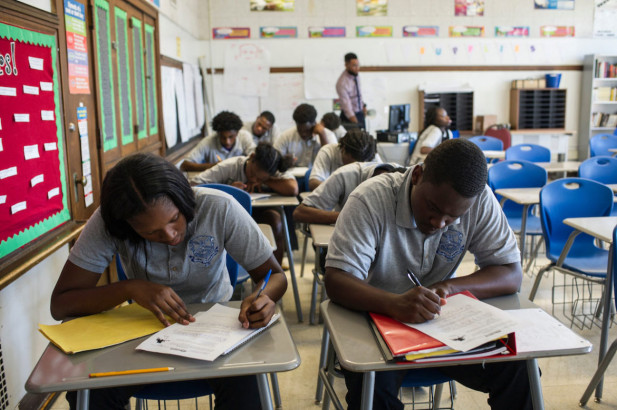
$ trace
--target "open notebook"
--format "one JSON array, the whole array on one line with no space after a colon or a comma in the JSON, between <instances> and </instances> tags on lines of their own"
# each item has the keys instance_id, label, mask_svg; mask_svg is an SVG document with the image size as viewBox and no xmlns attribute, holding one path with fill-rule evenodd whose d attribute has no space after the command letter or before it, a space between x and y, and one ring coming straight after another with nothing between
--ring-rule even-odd
<instances>
[{"instance_id":1,"label":"open notebook","mask_svg":"<svg viewBox=\"0 0 617 410\"><path fill-rule=\"evenodd\" d=\"M281 316L277 312L266 327L255 329L243 329L238 319L240 309L216 304L207 311L198 313L194 316L196 320L187 326L176 324L170 326L156 333L136 347L140 350L183 356L203 360L212 361L221 355L227 354L248 341L269 327Z\"/></svg>"}]
</instances>

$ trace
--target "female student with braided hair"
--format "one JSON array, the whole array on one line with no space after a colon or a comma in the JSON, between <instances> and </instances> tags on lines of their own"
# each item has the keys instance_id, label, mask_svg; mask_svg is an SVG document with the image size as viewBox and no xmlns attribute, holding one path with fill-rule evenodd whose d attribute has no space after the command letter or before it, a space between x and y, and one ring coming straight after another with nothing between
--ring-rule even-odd
<instances>
[{"instance_id":1,"label":"female student with braided hair","mask_svg":"<svg viewBox=\"0 0 617 410\"><path fill-rule=\"evenodd\" d=\"M441 143L452 138L452 132L448 129L452 122L445 109L438 106L431 106L426 113L424 123L425 127L420 134L409 161L409 165L414 165L423 162L429 152Z\"/></svg>"},{"instance_id":2,"label":"female student with braided hair","mask_svg":"<svg viewBox=\"0 0 617 410\"><path fill-rule=\"evenodd\" d=\"M309 188L311 191L315 189L329 177L334 171L342 166L355 162L369 162L371 161L381 163L381 159L376 152L376 147L374 138L366 132L361 130L351 130L341 138L338 144L329 144L322 147L319 151L315 159L309 179Z\"/></svg>"},{"instance_id":3,"label":"female student with braided hair","mask_svg":"<svg viewBox=\"0 0 617 410\"><path fill-rule=\"evenodd\" d=\"M194 177L190 181L192 185L215 183L231 185L249 192L260 192L263 187L283 196L297 196L299 190L296 178L287 171L294 160L289 156L282 156L280 152L268 143L260 143L254 152L248 156L243 156L227 159ZM252 210L255 221L271 225L277 245L274 255L280 264L284 250L284 234L281 215L274 209L270 208L256 208Z\"/></svg>"}]
</instances>

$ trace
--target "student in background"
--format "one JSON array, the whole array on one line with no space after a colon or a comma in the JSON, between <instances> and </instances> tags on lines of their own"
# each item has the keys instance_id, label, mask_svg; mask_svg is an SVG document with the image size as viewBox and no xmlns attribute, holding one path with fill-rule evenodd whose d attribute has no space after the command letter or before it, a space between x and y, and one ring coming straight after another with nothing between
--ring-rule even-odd
<instances>
[{"instance_id":1,"label":"student in background","mask_svg":"<svg viewBox=\"0 0 617 410\"><path fill-rule=\"evenodd\" d=\"M182 171L202 171L210 168L222 160L233 157L243 155L247 155L254 150L255 146L249 132L242 130L243 124L239 116L229 111L222 111L213 118L212 123L212 128L217 133L203 138L189 153L184 159L181 165Z\"/></svg>"},{"instance_id":2,"label":"student in background","mask_svg":"<svg viewBox=\"0 0 617 410\"><path fill-rule=\"evenodd\" d=\"M313 190L326 180L334 171L342 166L355 162L366 162L370 161L381 162L381 158L376 153L376 144L374 139L371 135L364 131L358 130L351 130L345 134L338 144L329 144L321 148L317 154L313 164L309 179L309 190Z\"/></svg>"},{"instance_id":3,"label":"student in background","mask_svg":"<svg viewBox=\"0 0 617 410\"><path fill-rule=\"evenodd\" d=\"M267 142L272 144L279 134L278 128L275 124L275 116L269 111L264 111L253 121L245 122L242 129L251 133L254 144L257 145L262 142Z\"/></svg>"},{"instance_id":4,"label":"student in background","mask_svg":"<svg viewBox=\"0 0 617 410\"><path fill-rule=\"evenodd\" d=\"M317 112L313 106L309 104L301 104L293 111L293 116L296 126L285 131L277 138L273 145L277 149L284 155L290 155L294 160L294 166L299 167L310 167L321 147L331 143L336 143L336 138L334 134L320 123L316 123Z\"/></svg>"},{"instance_id":5,"label":"student in background","mask_svg":"<svg viewBox=\"0 0 617 410\"><path fill-rule=\"evenodd\" d=\"M217 183L231 185L249 192L261 192L263 186L281 195L296 196L299 191L297 182L294 176L287 171L291 163L291 157L284 157L268 143L260 143L254 152L247 157L243 156L225 160L191 179L191 185ZM252 208L253 218L258 222L270 225L273 231L277 246L274 254L278 262L281 263L284 250L284 232L280 214L275 209L267 208Z\"/></svg>"},{"instance_id":6,"label":"student in background","mask_svg":"<svg viewBox=\"0 0 617 410\"><path fill-rule=\"evenodd\" d=\"M228 301L233 293L226 265L226 251L248 271L255 283L260 283L271 268L272 274L267 287L255 301L256 291L242 301L239 322L245 327L256 328L265 326L275 312L275 305L285 292L288 283L272 252L271 246L246 211L230 196L220 191L202 188L192 188L180 170L162 158L144 154L136 154L123 159L106 174L101 191L101 205L90 218L70 254L51 296L51 313L55 319L94 314L108 310L130 299L151 311L166 327L170 324L164 316L169 315L175 322L186 325L195 320L184 304ZM207 380L214 390L217 409L261 408L255 376L242 377ZM127 386L120 388L93 389L90 393L90 409L124 409L131 397L144 386ZM97 287L102 273L110 264L115 253L119 256L129 279ZM75 409L76 393L69 391L67 399Z\"/></svg>"},{"instance_id":7,"label":"student in background","mask_svg":"<svg viewBox=\"0 0 617 410\"><path fill-rule=\"evenodd\" d=\"M445 109L438 106L430 106L426 113L424 123L425 127L420 134L409 161L410 166L423 162L427 155L432 150L442 142L452 138L452 132L448 129L452 122Z\"/></svg>"},{"instance_id":8,"label":"student in background","mask_svg":"<svg viewBox=\"0 0 617 410\"><path fill-rule=\"evenodd\" d=\"M349 197L337 220L336 227L329 243L325 279L326 292L332 301L354 310L380 313L404 322L419 323L432 319L438 313L448 295L467 290L480 299L516 293L521 283L522 273L516 239L497 201L487 185L487 169L484 154L475 144L463 139L452 139L441 144L428 155L424 164L412 167L404 174L386 174L363 183ZM439 367L441 372L466 386L489 394L488 402L493 409L532 409L526 361L459 366ZM406 371L376 372L373 408L403 409L397 395ZM346 399L350 409L359 409L361 400L362 374L343 370L348 391ZM472 253L480 269L467 276L451 277L467 251ZM423 286L415 287L405 274L409 270L416 274Z\"/></svg>"},{"instance_id":9,"label":"student in background","mask_svg":"<svg viewBox=\"0 0 617 410\"><path fill-rule=\"evenodd\" d=\"M406 168L401 167L396 164L384 163L354 162L337 169L326 181L321 184L303 200L301 204L294 210L293 217L296 222L323 224L334 224L336 221L341 210L345 204L351 192L363 182L372 177L383 173L396 172L405 172Z\"/></svg>"},{"instance_id":10,"label":"student in background","mask_svg":"<svg viewBox=\"0 0 617 410\"><path fill-rule=\"evenodd\" d=\"M321 122L325 127L333 132L338 140L339 140L345 135L347 131L341 124L341 120L334 112L330 112L323 115Z\"/></svg>"},{"instance_id":11,"label":"student in background","mask_svg":"<svg viewBox=\"0 0 617 410\"><path fill-rule=\"evenodd\" d=\"M354 127L358 127L362 129L366 128L365 124L366 108L362 98L359 75L360 65L357 55L353 53L347 53L344 58L345 64L345 69L340 76L336 84L336 90L339 97L341 108L341 112L340 117L343 125L347 128Z\"/></svg>"}]
</instances>

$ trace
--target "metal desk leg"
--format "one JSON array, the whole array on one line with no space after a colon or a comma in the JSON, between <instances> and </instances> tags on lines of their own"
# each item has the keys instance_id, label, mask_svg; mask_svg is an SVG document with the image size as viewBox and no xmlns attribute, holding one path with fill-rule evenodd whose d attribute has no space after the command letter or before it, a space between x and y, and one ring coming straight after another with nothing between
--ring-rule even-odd
<instances>
[{"instance_id":1,"label":"metal desk leg","mask_svg":"<svg viewBox=\"0 0 617 410\"><path fill-rule=\"evenodd\" d=\"M612 274L614 261L612 256L614 253L614 248L615 244L611 243L609 250L609 258L606 278L604 286L603 303L603 313L601 335L598 362L599 366L607 352L608 340L608 333L609 329L611 308L613 283L614 279ZM603 391L603 376L597 386L595 393L595 399L597 403L601 400Z\"/></svg>"},{"instance_id":2,"label":"metal desk leg","mask_svg":"<svg viewBox=\"0 0 617 410\"><path fill-rule=\"evenodd\" d=\"M280 395L280 391L278 381L277 373L270 373L270 378L272 385L272 391L274 396L274 400L275 408L278 409L282 409L282 403Z\"/></svg>"},{"instance_id":3,"label":"metal desk leg","mask_svg":"<svg viewBox=\"0 0 617 410\"><path fill-rule=\"evenodd\" d=\"M324 326L322 339L321 346L320 358L319 363L319 369L325 368L327 364L328 353L329 339L329 333L326 327ZM315 398L315 404L319 404L323 397L323 391L324 385L322 379L318 376Z\"/></svg>"},{"instance_id":4,"label":"metal desk leg","mask_svg":"<svg viewBox=\"0 0 617 410\"><path fill-rule=\"evenodd\" d=\"M89 389L84 389L82 390L78 390L76 399L77 405L77 409L80 410L88 410L89 406L89 393L90 393Z\"/></svg>"},{"instance_id":5,"label":"metal desk leg","mask_svg":"<svg viewBox=\"0 0 617 410\"><path fill-rule=\"evenodd\" d=\"M542 391L540 380L539 367L538 369L537 359L534 358L526 360L528 374L529 378L532 400L533 410L544 410L544 405Z\"/></svg>"},{"instance_id":6,"label":"metal desk leg","mask_svg":"<svg viewBox=\"0 0 617 410\"><path fill-rule=\"evenodd\" d=\"M263 410L273 410L267 374L263 373L256 375L260 397L261 406Z\"/></svg>"},{"instance_id":7,"label":"metal desk leg","mask_svg":"<svg viewBox=\"0 0 617 410\"><path fill-rule=\"evenodd\" d=\"M285 213L283 205L279 209L281 216L285 234L285 245L288 258L289 262L290 274L291 277L294 296L298 319L299 323L303 321L303 317L297 283L296 279L295 270L293 259L293 253L291 247L289 232Z\"/></svg>"},{"instance_id":8,"label":"metal desk leg","mask_svg":"<svg viewBox=\"0 0 617 410\"><path fill-rule=\"evenodd\" d=\"M523 208L521 223L520 235L521 241L520 249L521 253L521 266L524 266L524 259L526 232L526 224L528 213L529 205L524 205Z\"/></svg>"},{"instance_id":9,"label":"metal desk leg","mask_svg":"<svg viewBox=\"0 0 617 410\"><path fill-rule=\"evenodd\" d=\"M363 376L362 391L361 409L366 410L372 410L373 404L373 399L375 379L375 374L374 370L369 372L365 372Z\"/></svg>"}]
</instances>

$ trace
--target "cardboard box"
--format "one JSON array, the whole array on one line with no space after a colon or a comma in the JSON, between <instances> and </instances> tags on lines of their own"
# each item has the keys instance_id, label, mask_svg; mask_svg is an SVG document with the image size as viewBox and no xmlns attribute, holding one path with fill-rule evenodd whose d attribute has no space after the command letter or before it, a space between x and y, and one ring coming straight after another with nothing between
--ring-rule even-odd
<instances>
[{"instance_id":1,"label":"cardboard box","mask_svg":"<svg viewBox=\"0 0 617 410\"><path fill-rule=\"evenodd\" d=\"M538 85L538 80L536 79L527 79L523 80L523 87L521 88L529 89L533 89L540 88Z\"/></svg>"},{"instance_id":2,"label":"cardboard box","mask_svg":"<svg viewBox=\"0 0 617 410\"><path fill-rule=\"evenodd\" d=\"M497 124L497 115L479 115L475 117L474 128L475 133L483 134L486 129L492 125Z\"/></svg>"}]
</instances>

